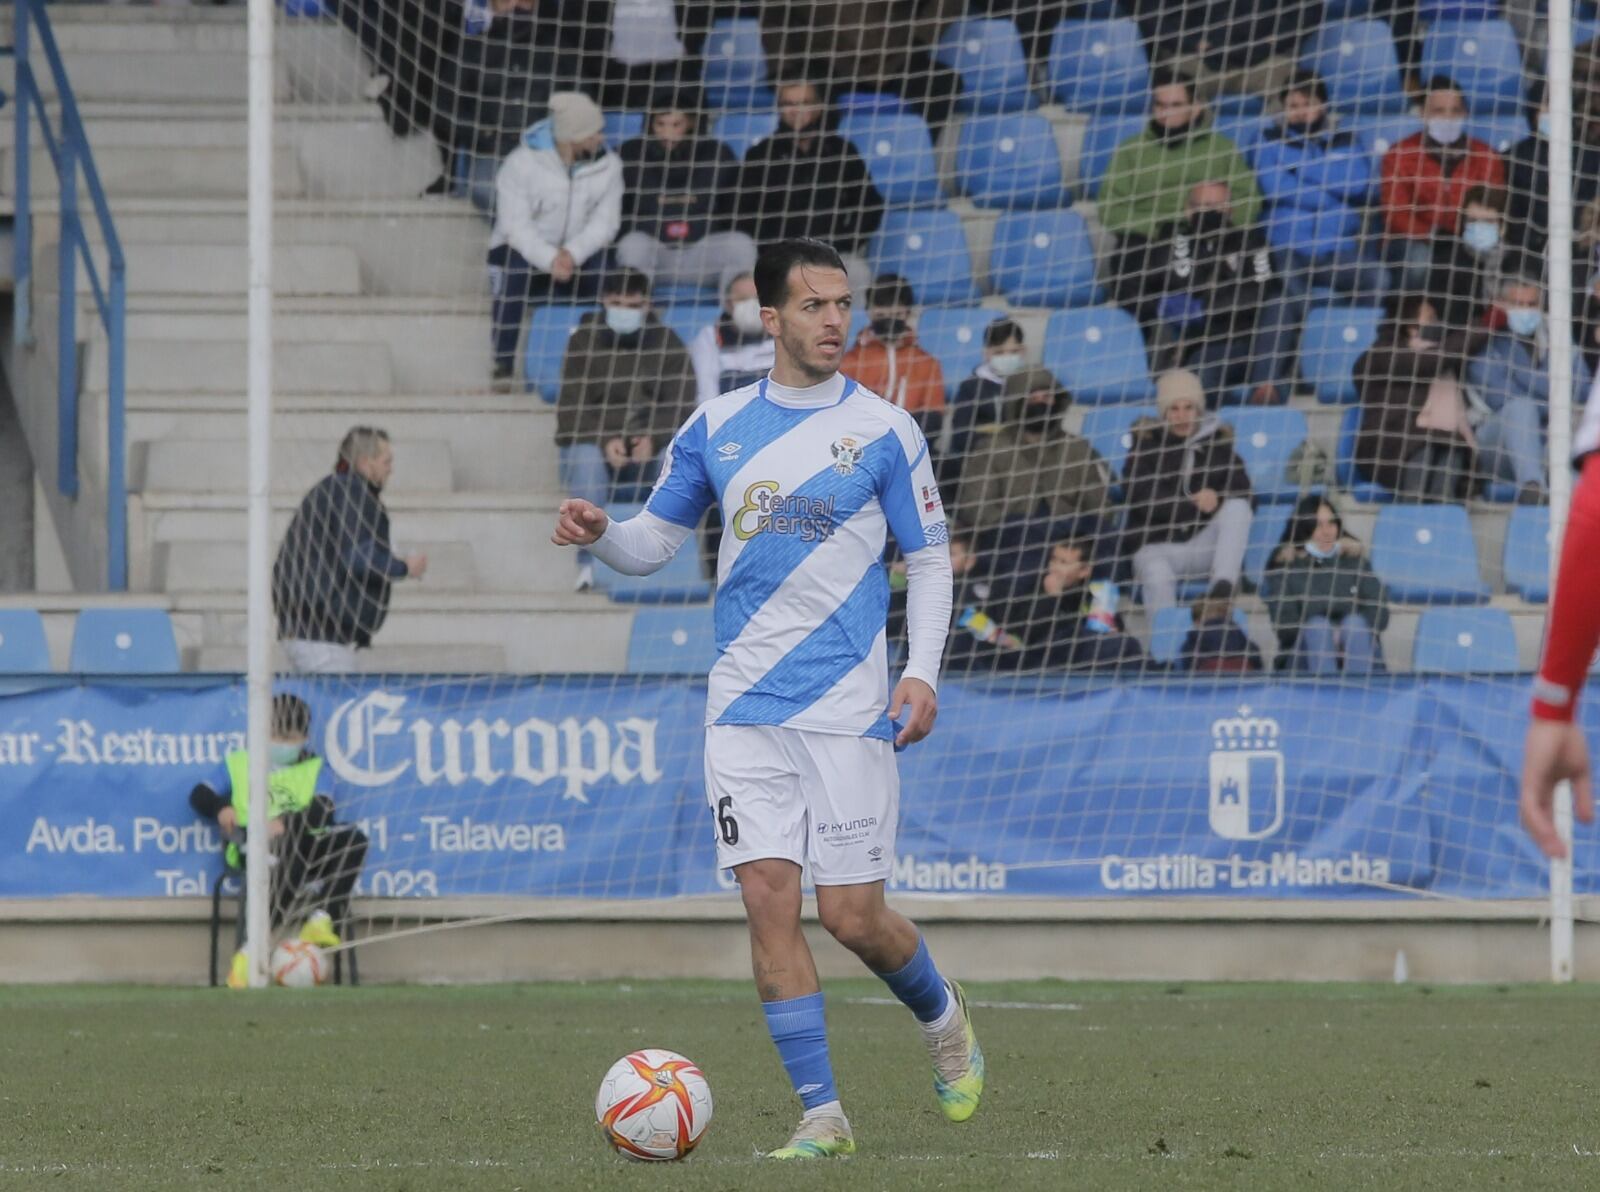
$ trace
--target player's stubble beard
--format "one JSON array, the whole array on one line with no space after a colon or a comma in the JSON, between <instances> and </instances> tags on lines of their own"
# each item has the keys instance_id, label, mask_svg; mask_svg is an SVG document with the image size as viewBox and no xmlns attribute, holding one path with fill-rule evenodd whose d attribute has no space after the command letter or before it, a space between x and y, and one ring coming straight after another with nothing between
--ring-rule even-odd
<instances>
[{"instance_id":1,"label":"player's stubble beard","mask_svg":"<svg viewBox=\"0 0 1600 1192\"><path fill-rule=\"evenodd\" d=\"M781 328L778 343L793 368L805 376L808 387L828 381L838 372L838 362L818 362L809 355L805 341L785 328Z\"/></svg>"}]
</instances>

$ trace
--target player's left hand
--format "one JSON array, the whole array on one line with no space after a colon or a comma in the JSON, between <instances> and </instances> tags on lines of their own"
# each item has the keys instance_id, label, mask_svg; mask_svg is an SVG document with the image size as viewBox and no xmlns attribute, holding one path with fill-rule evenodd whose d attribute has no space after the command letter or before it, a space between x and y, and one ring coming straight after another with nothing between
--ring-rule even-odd
<instances>
[{"instance_id":1,"label":"player's left hand","mask_svg":"<svg viewBox=\"0 0 1600 1192\"><path fill-rule=\"evenodd\" d=\"M937 695L931 686L921 679L907 677L901 679L893 693L889 710L890 720L898 721L903 708L909 707L910 714L896 740L897 745L903 747L920 741L931 733L937 717Z\"/></svg>"},{"instance_id":2,"label":"player's left hand","mask_svg":"<svg viewBox=\"0 0 1600 1192\"><path fill-rule=\"evenodd\" d=\"M1526 830L1547 857L1559 859L1568 855L1568 850L1556 827L1554 817L1554 790L1559 781L1568 780L1572 783L1574 818L1585 824L1594 822L1594 811L1588 750L1582 730L1577 724L1533 718L1525 740L1520 806L1521 820Z\"/></svg>"}]
</instances>

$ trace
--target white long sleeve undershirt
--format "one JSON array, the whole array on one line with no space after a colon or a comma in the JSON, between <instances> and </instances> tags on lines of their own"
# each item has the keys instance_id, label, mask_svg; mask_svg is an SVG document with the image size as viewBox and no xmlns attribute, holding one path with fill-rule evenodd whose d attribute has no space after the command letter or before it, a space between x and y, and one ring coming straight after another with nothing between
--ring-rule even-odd
<instances>
[{"instance_id":1,"label":"white long sleeve undershirt","mask_svg":"<svg viewBox=\"0 0 1600 1192\"><path fill-rule=\"evenodd\" d=\"M653 573L665 565L692 534L692 529L666 520L646 510L622 521L610 519L604 533L589 549L594 556L620 573L632 576L645 576Z\"/></svg>"}]
</instances>

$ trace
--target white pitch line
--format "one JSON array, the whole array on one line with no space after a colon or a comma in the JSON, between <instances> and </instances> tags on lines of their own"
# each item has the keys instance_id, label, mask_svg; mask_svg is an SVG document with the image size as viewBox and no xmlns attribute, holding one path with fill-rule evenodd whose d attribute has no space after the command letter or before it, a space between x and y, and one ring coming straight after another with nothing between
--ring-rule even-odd
<instances>
[{"instance_id":1,"label":"white pitch line","mask_svg":"<svg viewBox=\"0 0 1600 1192\"><path fill-rule=\"evenodd\" d=\"M1004 1001L970 1000L968 1004L973 1007L984 1009L1039 1011L1062 1011L1073 1012L1083 1010L1083 1005L1074 1003L1044 1003ZM896 998L870 997L845 998L846 1004L899 1007L903 1004Z\"/></svg>"}]
</instances>

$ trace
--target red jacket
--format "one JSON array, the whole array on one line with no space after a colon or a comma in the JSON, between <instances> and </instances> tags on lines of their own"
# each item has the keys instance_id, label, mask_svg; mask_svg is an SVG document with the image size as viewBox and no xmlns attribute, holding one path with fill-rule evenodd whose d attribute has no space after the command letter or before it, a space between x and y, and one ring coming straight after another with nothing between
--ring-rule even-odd
<instances>
[{"instance_id":1,"label":"red jacket","mask_svg":"<svg viewBox=\"0 0 1600 1192\"><path fill-rule=\"evenodd\" d=\"M1381 197L1386 232L1390 235L1423 239L1440 232L1453 233L1457 230L1462 196L1470 188L1477 185L1505 186L1505 167L1501 156L1483 142L1467 137L1465 151L1451 154L1449 170L1439 148L1426 142L1426 132L1418 132L1394 145L1383 158L1381 166Z\"/></svg>"}]
</instances>

